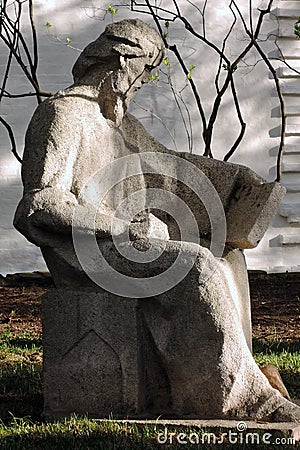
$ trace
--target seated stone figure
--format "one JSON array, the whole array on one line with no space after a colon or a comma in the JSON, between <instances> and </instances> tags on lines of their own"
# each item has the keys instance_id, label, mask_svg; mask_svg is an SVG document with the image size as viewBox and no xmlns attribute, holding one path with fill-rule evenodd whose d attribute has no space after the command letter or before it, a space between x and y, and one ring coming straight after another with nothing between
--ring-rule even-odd
<instances>
[{"instance_id":1,"label":"seated stone figure","mask_svg":"<svg viewBox=\"0 0 300 450\"><path fill-rule=\"evenodd\" d=\"M43 102L36 110L27 131L22 170L24 193L15 216L15 227L41 249L58 290L43 299L45 414L56 418L73 412L94 416L117 415L165 414L174 416L259 418L276 421L300 421L300 409L273 389L252 358L249 296L246 267L241 249L257 246L285 191L276 183L268 183L245 167L185 153L172 152L156 141L126 109L133 94L149 77L151 69L161 63L164 49L159 36L153 28L138 19L110 24L97 40L88 45L73 67L74 84ZM154 202L158 191L169 191L166 209ZM105 259L98 260L90 246L90 236L96 237L92 242ZM222 224L220 233L214 238L218 245L211 246L213 224L216 228ZM194 230L183 205L187 205L198 227ZM128 198L134 214L128 224L126 212ZM142 256L136 260L125 257L133 249ZM159 257L142 260L150 248ZM81 248L76 247L76 232L81 236ZM182 227L178 228L172 216L172 208ZM198 184L201 193L193 192L193 186ZM168 271L177 262L176 272ZM115 215L124 200L123 210ZM100 196L98 184L104 185Z\"/></svg>"}]
</instances>

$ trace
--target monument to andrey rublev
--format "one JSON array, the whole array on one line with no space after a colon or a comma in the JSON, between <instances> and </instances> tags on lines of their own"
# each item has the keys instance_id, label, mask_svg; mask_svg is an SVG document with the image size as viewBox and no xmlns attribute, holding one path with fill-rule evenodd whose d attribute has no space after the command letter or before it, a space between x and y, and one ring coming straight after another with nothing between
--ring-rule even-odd
<instances>
[{"instance_id":1,"label":"monument to andrey rublev","mask_svg":"<svg viewBox=\"0 0 300 450\"><path fill-rule=\"evenodd\" d=\"M210 418L258 418L274 421L300 421L300 408L287 400L271 386L252 358L249 290L243 249L255 247L263 235L276 211L285 190L277 183L268 183L246 167L167 149L153 138L136 118L126 112L129 101L136 90L149 79L150 70L161 63L163 53L162 42L154 28L136 19L109 24L99 38L84 49L73 67L74 84L51 97L38 106L27 130L22 170L24 194L15 215L15 227L41 249L57 288L43 298L44 380L45 415L54 419L74 412L94 416L168 416Z\"/></svg>"}]
</instances>

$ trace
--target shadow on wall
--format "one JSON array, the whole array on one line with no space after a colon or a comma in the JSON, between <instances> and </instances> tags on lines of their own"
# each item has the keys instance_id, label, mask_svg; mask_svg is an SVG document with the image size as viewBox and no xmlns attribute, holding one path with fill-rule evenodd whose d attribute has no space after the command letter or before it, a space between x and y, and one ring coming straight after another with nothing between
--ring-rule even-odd
<instances>
[{"instance_id":1,"label":"shadow on wall","mask_svg":"<svg viewBox=\"0 0 300 450\"><path fill-rule=\"evenodd\" d=\"M81 1L70 0L63 2L42 0L35 7L36 23L39 37L41 86L43 90L54 92L72 82L71 69L78 56L78 51L66 45L66 38L71 37L73 47L83 48L103 31L106 24L111 22L111 14L104 14L110 3L99 8L99 2L89 2L89 7L83 7ZM269 94L273 88L273 84L259 64L255 67L237 83L237 89L241 99L241 108L248 125L244 142L237 151L236 156L230 161L246 164L265 178L270 179L268 171L275 164L276 151L270 159L269 149L274 146L275 139L268 136L269 130L275 128L279 121L278 117L271 118L271 109L277 106L277 99ZM13 182L7 178L10 170L19 164L10 154L10 146L5 129L0 127L1 144L0 165L1 163L0 182L2 192L1 205L2 212L0 225L1 237L0 253L1 257L0 272L9 267L15 267L11 271L20 271L23 266L42 270L43 263L38 249L30 244L12 228L13 213L21 196L21 187L16 174ZM177 111L172 93L168 87L162 83L149 85L136 94L136 102L159 115L176 140L178 151L188 151L188 140ZM210 113L212 104L210 97L214 92L212 70L218 60L212 51L208 52L206 48L196 51L198 41L189 40L186 31L179 32L179 26L172 24L170 28L170 38L176 38L185 49L189 63L196 65L192 75L200 86L200 93L207 113ZM214 148L215 156L221 159L232 144L232 130L235 139L239 129L236 113L232 108L231 98L227 95L224 99L220 117L217 122L214 134ZM4 104L5 116L17 132L18 149L21 155L25 131L36 104L33 99L23 99L15 102L12 100ZM133 110L149 131L170 148L174 148L173 140L163 124L147 111L141 110L137 107ZM199 115L196 110L188 88L182 94L188 110L194 117L193 126L194 132L194 153L202 153L201 127ZM209 37L222 35L222 30L227 20L223 14L224 9L216 6L217 16L223 20L218 22L212 12L213 19L208 18L213 25L209 30ZM149 16L131 12L126 8L120 7L115 20L133 16L151 22ZM10 86L22 91L28 87L24 81L24 77L17 76ZM175 79L177 88L185 86L186 80L184 74L180 73ZM186 14L191 17L195 17L193 6L189 5ZM239 79L243 69L238 68L236 76ZM170 54L171 65L170 70L176 65ZM240 40L238 44L244 48L245 42ZM51 28L44 27L47 22L51 23ZM215 28L216 22L219 28L217 33Z\"/></svg>"},{"instance_id":2,"label":"shadow on wall","mask_svg":"<svg viewBox=\"0 0 300 450\"><path fill-rule=\"evenodd\" d=\"M112 19L110 14L106 13L109 3L100 7L92 2L88 7L83 7L82 2L70 0L62 3L55 1L41 1L35 8L36 22L39 35L40 61L40 77L43 90L53 92L72 83L71 68L78 55L78 51L73 46L80 49L97 37L104 28ZM243 69L239 67L236 74L238 93L241 99L242 112L248 125L245 138L232 161L246 164L267 179L269 160L268 149L274 146L268 135L269 129L277 126L279 119L271 119L271 109L277 106L277 101L268 94L273 87L272 81L268 80L267 73L261 64L248 71L248 75L241 75ZM159 83L151 88L144 89L136 95L135 101L150 111L146 112L136 107L134 111L151 133L155 135L169 148L174 148L174 140L171 136L175 137L178 150L189 151L188 139L180 118L179 110L174 113L175 102L169 87L163 83ZM172 23L169 29L170 41L174 39L183 50L188 62L195 65L192 76L200 87L199 92L208 116L212 106L211 97L215 95L214 78L218 65L218 60L215 56L215 52L201 45L201 49L196 51L199 46L199 41L190 38L189 33L176 23ZM232 106L232 99L228 96L224 98L224 103L214 131L214 148L215 156L221 159L231 146L239 131L239 126L235 110ZM207 9L207 36L216 43L227 32L233 17L229 9L214 6ZM203 153L203 145L201 137L201 122L188 87L182 91L182 97L187 107L179 100L187 121L187 109L193 118L193 127L194 153ZM33 111L36 105L25 103L23 99L22 108L13 111L12 120L20 131L18 138L18 145L20 150L30 114L24 117L23 110ZM138 17L149 22L152 20L148 15L132 12L126 7L119 7L114 20L120 20L126 17ZM245 45L242 32L240 38L234 33L234 50L229 51L231 59ZM180 72L175 78L176 91L180 91L187 83L185 75ZM185 9L187 17L193 20L196 16L194 8L189 4ZM173 71L173 67L178 67L170 52L170 68L163 67L164 71ZM162 119L164 125L151 114L152 111ZM72 39L71 47L66 45L67 36ZM224 78L227 72L223 69L220 77ZM44 27L47 22L51 24L50 28ZM216 21L216 17L220 17L223 21ZM253 62L253 54L248 60ZM259 151L260 158L256 158Z\"/></svg>"}]
</instances>

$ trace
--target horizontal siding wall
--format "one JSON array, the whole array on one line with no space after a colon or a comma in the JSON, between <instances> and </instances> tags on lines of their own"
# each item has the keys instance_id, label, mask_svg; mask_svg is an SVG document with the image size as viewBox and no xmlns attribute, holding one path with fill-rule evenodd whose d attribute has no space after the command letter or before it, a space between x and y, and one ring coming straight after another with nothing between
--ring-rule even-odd
<instances>
[{"instance_id":1,"label":"horizontal siding wall","mask_svg":"<svg viewBox=\"0 0 300 450\"><path fill-rule=\"evenodd\" d=\"M300 77L282 64L278 64L277 70L285 100L288 122L283 167L283 182L287 189L287 194L272 225L257 248L246 252L248 267L272 272L299 271L300 196L300 131ZM105 11L112 2L68 0L35 0L35 17L39 40L40 59L39 64L39 78L43 90L54 92L72 83L71 68L81 49L100 34L111 18ZM245 164L270 181L275 179L275 169L280 130L279 110L272 79L259 63L250 73L252 81L248 81L249 69L238 69L239 80L236 85L242 102L242 110L248 125L243 145L231 161ZM1 210L0 225L0 274L25 271L44 270L45 266L39 250L13 229L12 222L14 211L22 193L20 177L20 165L10 153L10 145L5 129L0 126L0 186L1 190L0 205ZM155 136L168 147L182 151L188 151L187 140L182 125L174 108L174 99L166 87L149 85L144 87L136 96L131 110ZM300 14L300 1L276 1L271 16L266 22L265 35L275 31L278 35L278 45L290 64L300 68L300 40L295 39L293 28L296 19ZM192 73L196 81L204 82L201 93L205 110L210 111L214 74L214 58L194 44L185 33L180 38L188 51L189 61L197 67ZM36 105L34 99L22 99L17 101L5 101L1 106L1 113L14 128L20 155L23 147L25 130ZM229 108L226 103L215 131L215 156L221 159L230 144L231 118L236 116L235 111ZM210 37L225 31L223 11L218 2L210 2L216 9L212 21L207 21L207 32ZM187 105L194 120L194 152L202 154L201 131L198 116L191 99L187 98ZM16 69L8 87L11 92L26 92L30 89L23 75ZM133 14L126 8L120 7L115 20L120 20ZM6 61L5 55L0 46L0 73L4 72ZM176 64L170 65L177 84L182 83L182 74L176 73ZM180 30L173 24L170 28L170 36L178 34ZM278 56L278 50L270 45L269 56ZM72 38L72 47L66 45L67 38ZM261 6L261 1L256 0L252 5ZM180 5L187 5L187 1L179 0ZM49 29L44 25L48 22L52 25ZM233 55L236 50L234 46L230 51ZM26 21L22 27L26 34ZM241 38L237 44L244 45ZM143 17L135 12L134 16ZM156 116L163 119L163 123Z\"/></svg>"}]
</instances>

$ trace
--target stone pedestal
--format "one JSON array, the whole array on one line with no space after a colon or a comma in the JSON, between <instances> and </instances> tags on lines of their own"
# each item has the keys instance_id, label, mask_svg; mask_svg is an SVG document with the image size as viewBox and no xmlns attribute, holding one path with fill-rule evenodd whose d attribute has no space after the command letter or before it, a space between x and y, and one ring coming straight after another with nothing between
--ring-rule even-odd
<instances>
[{"instance_id":1,"label":"stone pedestal","mask_svg":"<svg viewBox=\"0 0 300 450\"><path fill-rule=\"evenodd\" d=\"M76 291L60 289L49 292L42 299L42 309L44 352L44 382L45 416L51 418L60 418L72 413L87 414L92 417L156 416L163 414L174 417L221 417L226 395L220 387L224 384L222 366L226 354L225 370L234 376L243 353L250 354L243 332L251 342L250 306L247 280L243 271L239 275L243 282L233 284L236 290L233 296L228 270L236 271L231 259L237 261L244 256L235 250L233 254L229 253L221 268L225 270L224 279L220 279L221 272L216 274L202 286L197 284L196 268L178 285L171 290L158 296L144 299L121 298L103 291L92 292L88 290ZM236 345L229 339L237 339ZM219 311L214 315L215 308Z\"/></svg>"},{"instance_id":2,"label":"stone pedestal","mask_svg":"<svg viewBox=\"0 0 300 450\"><path fill-rule=\"evenodd\" d=\"M138 342L139 337L137 300L113 298L111 294L57 290L44 295L42 302L44 361L44 395L45 405L44 410L46 417L57 418L67 416L73 412L80 414L88 414L93 417L108 417L111 413L115 415L133 414L139 411L141 402L139 391L140 380Z\"/></svg>"}]
</instances>

